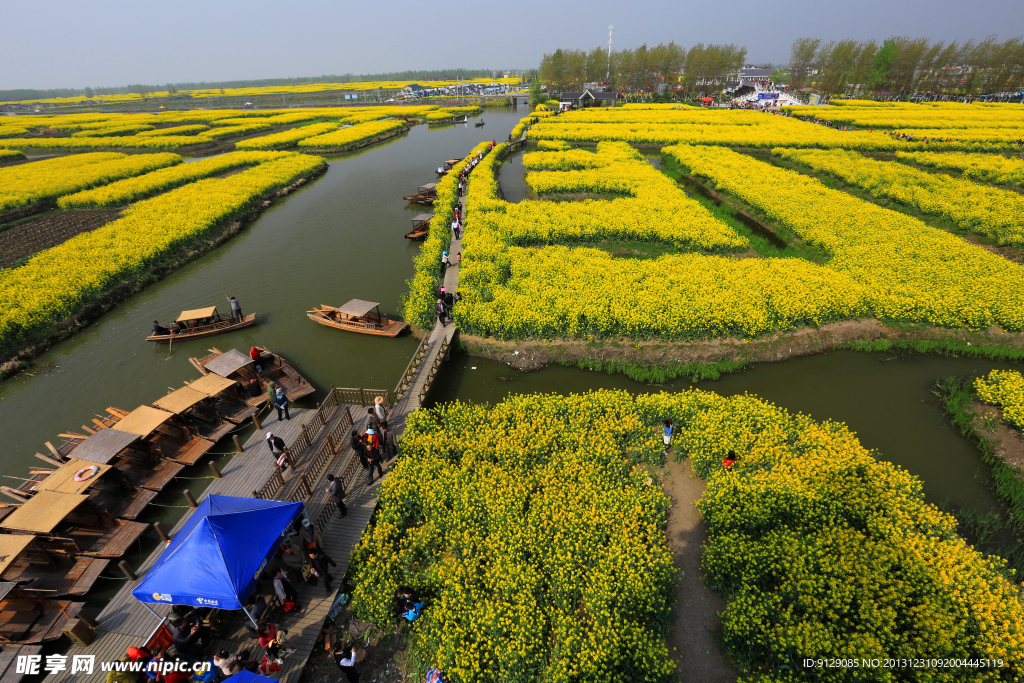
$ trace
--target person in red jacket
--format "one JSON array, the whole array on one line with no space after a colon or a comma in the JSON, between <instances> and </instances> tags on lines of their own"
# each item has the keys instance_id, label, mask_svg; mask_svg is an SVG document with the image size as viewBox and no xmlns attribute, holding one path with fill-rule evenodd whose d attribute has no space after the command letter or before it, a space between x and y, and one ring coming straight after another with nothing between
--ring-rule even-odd
<instances>
[{"instance_id":1,"label":"person in red jacket","mask_svg":"<svg viewBox=\"0 0 1024 683\"><path fill-rule=\"evenodd\" d=\"M723 468L727 469L734 465L737 461L738 457L734 451L735 450L730 450L727 455L725 459L723 459L722 464Z\"/></svg>"}]
</instances>

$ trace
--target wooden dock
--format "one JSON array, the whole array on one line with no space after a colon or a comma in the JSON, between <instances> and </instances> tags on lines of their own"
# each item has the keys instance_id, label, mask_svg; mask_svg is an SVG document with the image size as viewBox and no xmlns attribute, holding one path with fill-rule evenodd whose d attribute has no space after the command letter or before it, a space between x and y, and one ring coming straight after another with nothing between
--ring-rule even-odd
<instances>
[{"instance_id":1,"label":"wooden dock","mask_svg":"<svg viewBox=\"0 0 1024 683\"><path fill-rule=\"evenodd\" d=\"M291 446L307 443L301 452L292 453L297 462L296 473L284 477L276 499L304 500L307 512L320 531L325 552L338 564L329 570L335 580L329 595L324 586L296 585L303 611L295 615L284 615L279 624L289 632L288 646L295 651L286 656L282 670L274 675L283 681L297 682L316 641L347 569L350 556L374 512L379 479L370 487L346 439L337 444L327 438L341 427L361 429L366 419L364 406L336 404L333 410L293 409L289 421L270 420L243 445L244 452L233 457L222 469L222 477L213 480L199 500L211 494L250 497L278 479L274 460L265 441L266 432L271 431ZM170 605L152 604L149 609L130 595L138 581L127 581L99 615L95 640L88 646L72 645L67 655L95 655L97 670L100 662L119 660L130 646L141 646L161 623L156 615L167 616ZM326 474L345 472L348 514L343 519L326 499ZM247 648L254 657L263 650L244 628L240 627L214 642L214 650L223 648L235 653ZM162 544L147 559L137 571L140 578L157 562L163 550ZM330 460L321 463L317 477L303 477L310 474L318 453L322 456L326 449L332 450ZM55 682L76 679L67 671L47 676L45 680ZM173 537L191 517L190 509L169 533ZM315 434L311 434L307 423L326 417ZM370 400L379 392L368 392Z\"/></svg>"}]
</instances>

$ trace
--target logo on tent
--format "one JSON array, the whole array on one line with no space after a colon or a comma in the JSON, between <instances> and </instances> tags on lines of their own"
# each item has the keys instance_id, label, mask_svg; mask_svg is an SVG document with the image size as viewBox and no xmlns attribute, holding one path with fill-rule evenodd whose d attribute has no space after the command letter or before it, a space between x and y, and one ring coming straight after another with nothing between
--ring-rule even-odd
<instances>
[{"instance_id":1,"label":"logo on tent","mask_svg":"<svg viewBox=\"0 0 1024 683\"><path fill-rule=\"evenodd\" d=\"M152 597L157 601L162 601L171 602L171 596L168 594L153 593Z\"/></svg>"},{"instance_id":2,"label":"logo on tent","mask_svg":"<svg viewBox=\"0 0 1024 683\"><path fill-rule=\"evenodd\" d=\"M217 606L219 601L210 599L202 598L197 598L197 602L203 605Z\"/></svg>"}]
</instances>

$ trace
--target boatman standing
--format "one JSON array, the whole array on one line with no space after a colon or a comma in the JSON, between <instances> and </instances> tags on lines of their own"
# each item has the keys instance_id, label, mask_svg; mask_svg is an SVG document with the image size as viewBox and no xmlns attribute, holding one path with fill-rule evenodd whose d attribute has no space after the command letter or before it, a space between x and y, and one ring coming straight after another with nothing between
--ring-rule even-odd
<instances>
[{"instance_id":1,"label":"boatman standing","mask_svg":"<svg viewBox=\"0 0 1024 683\"><path fill-rule=\"evenodd\" d=\"M233 296L228 297L232 318L242 321L242 313L239 301Z\"/></svg>"}]
</instances>

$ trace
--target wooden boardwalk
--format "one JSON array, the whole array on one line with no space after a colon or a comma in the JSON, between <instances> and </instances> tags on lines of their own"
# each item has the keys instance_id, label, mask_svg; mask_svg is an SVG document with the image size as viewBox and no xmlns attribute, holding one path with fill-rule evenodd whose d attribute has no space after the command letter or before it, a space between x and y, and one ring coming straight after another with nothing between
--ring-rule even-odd
<instances>
[{"instance_id":1,"label":"wooden boardwalk","mask_svg":"<svg viewBox=\"0 0 1024 683\"><path fill-rule=\"evenodd\" d=\"M370 487L346 440L341 443L334 457L311 485L313 495L305 496L306 514L318 524L325 552L337 563L330 570L334 580L330 594L323 585L298 584L299 602L305 608L296 615L284 615L279 624L289 632L288 646L295 651L287 656L282 671L275 675L284 681L297 682L311 652L346 571L351 554L368 523L376 505L376 494L380 478ZM142 646L162 621L154 615L167 616L170 605L152 604L149 609L130 595L138 581L128 581L101 612L95 640L88 646L72 645L67 655L95 655L97 670L100 662L119 660L130 646ZM270 431L290 445L300 438L303 424L318 411L310 409L294 409L288 421L270 420L245 443L243 453L235 456L222 468L222 478L213 480L199 501L212 494L250 497L274 476L275 464L265 440L266 431ZM348 516L341 517L326 499L326 474L346 472ZM215 642L214 650L223 648L236 653L246 649L257 658L263 650L242 626ZM340 423L348 424L348 415L355 417L355 428L361 428L366 419L363 406L339 406L332 421L326 424L307 450L311 452L323 441L324 435ZM165 546L160 545L137 570L140 579L156 563ZM46 681L74 680L80 676L65 671L47 676ZM297 492L298 475L292 475L285 483L282 493ZM189 509L169 533L173 537L193 514ZM301 453L295 458L308 461Z\"/></svg>"}]
</instances>

